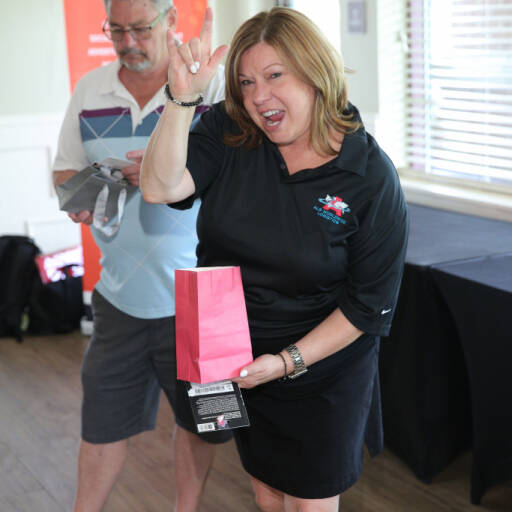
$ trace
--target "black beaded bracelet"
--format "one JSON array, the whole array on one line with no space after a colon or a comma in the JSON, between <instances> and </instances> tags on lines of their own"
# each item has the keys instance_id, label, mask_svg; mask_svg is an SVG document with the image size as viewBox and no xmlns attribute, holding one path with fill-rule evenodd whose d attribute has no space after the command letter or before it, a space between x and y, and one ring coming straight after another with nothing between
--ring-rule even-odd
<instances>
[{"instance_id":1,"label":"black beaded bracelet","mask_svg":"<svg viewBox=\"0 0 512 512\"><path fill-rule=\"evenodd\" d=\"M195 107L199 105L203 102L203 95L199 93L199 97L195 100L191 102L184 102L174 98L171 93L169 88L169 84L167 82L164 89L165 94L170 101L180 106L185 107Z\"/></svg>"},{"instance_id":2,"label":"black beaded bracelet","mask_svg":"<svg viewBox=\"0 0 512 512\"><path fill-rule=\"evenodd\" d=\"M280 381L286 381L288 380L287 371L287 364L285 359L282 353L279 353L276 355L280 356L283 362L284 366L284 376L278 379Z\"/></svg>"}]
</instances>

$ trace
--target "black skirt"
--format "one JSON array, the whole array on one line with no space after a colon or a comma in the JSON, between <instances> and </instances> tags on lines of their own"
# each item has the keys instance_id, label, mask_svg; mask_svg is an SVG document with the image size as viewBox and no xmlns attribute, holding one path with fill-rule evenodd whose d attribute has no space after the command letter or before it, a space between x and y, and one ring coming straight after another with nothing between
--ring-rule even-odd
<instances>
[{"instance_id":1,"label":"black skirt","mask_svg":"<svg viewBox=\"0 0 512 512\"><path fill-rule=\"evenodd\" d=\"M365 440L372 457L382 450L383 440L378 365L378 354L379 342L375 337L364 335L342 351L311 366L306 374L294 380L284 382L274 381L243 392L251 426L233 430L243 467L249 474L268 485L292 496L310 499L326 498L340 494L356 482L362 471L363 444ZM253 347L256 353L275 353L280 350L271 350L272 345L277 346L270 340L258 341L253 339ZM282 346L283 339L276 343Z\"/></svg>"}]
</instances>

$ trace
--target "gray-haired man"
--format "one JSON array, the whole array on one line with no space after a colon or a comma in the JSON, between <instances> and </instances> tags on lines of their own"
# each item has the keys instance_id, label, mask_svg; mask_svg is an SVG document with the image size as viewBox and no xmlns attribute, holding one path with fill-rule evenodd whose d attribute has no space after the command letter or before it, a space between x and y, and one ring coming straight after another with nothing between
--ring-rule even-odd
<instances>
[{"instance_id":1,"label":"gray-haired man","mask_svg":"<svg viewBox=\"0 0 512 512\"><path fill-rule=\"evenodd\" d=\"M127 202L119 230L111 238L91 228L102 255L102 273L92 297L94 332L84 357L82 372L83 391L82 430L75 512L96 512L102 509L126 459L129 438L143 431L154 429L161 388L174 408L176 398L176 365L174 349L174 269L195 266L195 225L198 206L182 211L146 203L139 192ZM112 40L118 57L116 62L89 72L76 86L61 131L58 152L54 165L54 182L59 185L84 167L107 157L128 158L135 162L122 170L131 184L138 185L142 154L166 100L163 90L168 74L167 29L176 27L177 11L170 0L105 0L108 21L104 27L105 34ZM177 428L174 440L175 482L178 496L176 510L180 512L196 510L207 473L215 452L215 444L229 439L225 432L197 435L190 418L176 417ZM222 73L212 79L204 95L207 103L219 102L225 94ZM74 222L92 223L91 212L85 211L70 216Z\"/></svg>"}]
</instances>

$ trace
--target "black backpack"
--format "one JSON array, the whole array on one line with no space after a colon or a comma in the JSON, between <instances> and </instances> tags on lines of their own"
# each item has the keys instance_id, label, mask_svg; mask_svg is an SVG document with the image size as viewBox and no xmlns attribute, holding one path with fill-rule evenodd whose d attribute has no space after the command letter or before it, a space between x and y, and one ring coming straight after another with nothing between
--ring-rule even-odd
<instances>
[{"instance_id":1,"label":"black backpack","mask_svg":"<svg viewBox=\"0 0 512 512\"><path fill-rule=\"evenodd\" d=\"M14 235L0 236L0 337L12 337L21 342L25 333L39 335L69 332L79 327L84 310L82 295L82 277L73 277L72 266L62 268L66 279L43 284L34 258L41 252L30 237Z\"/></svg>"},{"instance_id":2,"label":"black backpack","mask_svg":"<svg viewBox=\"0 0 512 512\"><path fill-rule=\"evenodd\" d=\"M29 316L28 307L35 281L40 279L34 257L41 252L38 247L30 237L18 235L5 235L0 237L0 336L8 336L15 337L20 343L24 332L28 328Z\"/></svg>"},{"instance_id":3,"label":"black backpack","mask_svg":"<svg viewBox=\"0 0 512 512\"><path fill-rule=\"evenodd\" d=\"M35 281L30 298L29 309L29 333L37 335L71 332L80 326L80 321L84 313L82 285L82 277L73 276L73 265L68 265L60 269L66 277L60 280L43 284L39 276Z\"/></svg>"}]
</instances>

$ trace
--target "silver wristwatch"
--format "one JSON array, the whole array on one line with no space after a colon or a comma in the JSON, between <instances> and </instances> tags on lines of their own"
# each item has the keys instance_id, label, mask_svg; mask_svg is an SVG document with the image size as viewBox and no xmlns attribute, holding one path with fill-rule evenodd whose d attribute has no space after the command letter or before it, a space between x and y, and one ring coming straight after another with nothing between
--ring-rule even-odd
<instances>
[{"instance_id":1,"label":"silver wristwatch","mask_svg":"<svg viewBox=\"0 0 512 512\"><path fill-rule=\"evenodd\" d=\"M284 349L289 353L294 365L294 371L286 377L290 379L294 379L302 375L308 371L300 352L297 347L293 343Z\"/></svg>"}]
</instances>

